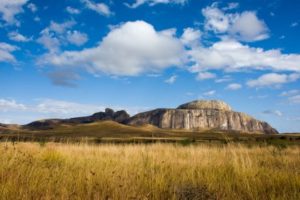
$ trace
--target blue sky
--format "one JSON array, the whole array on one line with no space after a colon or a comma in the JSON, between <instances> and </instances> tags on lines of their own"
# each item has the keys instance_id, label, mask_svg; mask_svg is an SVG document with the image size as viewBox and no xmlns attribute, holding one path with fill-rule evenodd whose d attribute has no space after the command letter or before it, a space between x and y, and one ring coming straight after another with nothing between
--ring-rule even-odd
<instances>
[{"instance_id":1,"label":"blue sky","mask_svg":"<svg viewBox=\"0 0 300 200\"><path fill-rule=\"evenodd\" d=\"M197 99L220 99L225 101L238 111L245 112L261 120L265 120L280 131L287 131L291 132L300 130L300 39L300 1L268 0L220 1L196 0L67 0L56 1L50 0L0 0L0 123L27 123L37 119L88 115L108 107L116 109L125 109L132 114L158 107L176 107L180 104Z\"/></svg>"}]
</instances>

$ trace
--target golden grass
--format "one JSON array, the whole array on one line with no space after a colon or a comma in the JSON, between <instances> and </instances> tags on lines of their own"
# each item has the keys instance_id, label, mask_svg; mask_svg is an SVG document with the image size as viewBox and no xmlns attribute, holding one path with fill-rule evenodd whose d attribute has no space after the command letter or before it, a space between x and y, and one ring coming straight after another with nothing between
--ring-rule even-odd
<instances>
[{"instance_id":1,"label":"golden grass","mask_svg":"<svg viewBox=\"0 0 300 200\"><path fill-rule=\"evenodd\" d=\"M1 142L0 147L0 199L131 199L185 199L227 199L261 199L265 200L272 199L300 199L300 148L296 146L283 149L272 147L247 147L240 145L212 146L199 145L195 146L185 146L166 144L136 145L114 145L62 144L48 143L44 145L36 143L20 143L14 144Z\"/></svg>"}]
</instances>

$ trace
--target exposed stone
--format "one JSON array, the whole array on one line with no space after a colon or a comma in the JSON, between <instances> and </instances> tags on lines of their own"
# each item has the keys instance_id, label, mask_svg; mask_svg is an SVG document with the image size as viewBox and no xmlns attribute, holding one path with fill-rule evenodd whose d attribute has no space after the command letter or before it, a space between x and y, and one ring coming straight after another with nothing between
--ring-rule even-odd
<instances>
[{"instance_id":1,"label":"exposed stone","mask_svg":"<svg viewBox=\"0 0 300 200\"><path fill-rule=\"evenodd\" d=\"M39 120L23 126L23 128L36 130L45 129L51 129L57 125L66 124L72 125L76 124L89 123L106 120L110 120L125 124L134 125L144 125L148 124L165 129L181 129L198 131L211 129L225 131L235 131L253 133L277 134L278 132L267 123L262 121L257 120L246 114L233 111L229 105L221 101L211 100L213 101L202 100L198 101L195 101L181 105L176 109L158 109L138 114L130 118L129 114L124 110L115 112L111 109L107 108L104 112L99 112L90 116L65 119L57 119Z\"/></svg>"},{"instance_id":2,"label":"exposed stone","mask_svg":"<svg viewBox=\"0 0 300 200\"><path fill-rule=\"evenodd\" d=\"M198 101L194 101L184 104L180 105L177 109L214 109L228 111L232 111L232 109L229 105L222 101L216 100L209 100L211 101L203 100L196 100Z\"/></svg>"},{"instance_id":3,"label":"exposed stone","mask_svg":"<svg viewBox=\"0 0 300 200\"><path fill-rule=\"evenodd\" d=\"M219 101L203 101L196 101L179 106L177 109L158 109L147 112L141 113L134 116L129 120L128 124L133 125L138 125L149 124L165 129L175 129L196 130L194 131L209 129L229 131L237 131L241 132L258 133L274 134L279 133L275 129L265 122L257 120L246 114L232 111L229 105L223 102Z\"/></svg>"},{"instance_id":4,"label":"exposed stone","mask_svg":"<svg viewBox=\"0 0 300 200\"><path fill-rule=\"evenodd\" d=\"M98 121L109 120L115 121L121 123L125 123L130 118L129 114L125 111L123 110L115 112L111 109L106 107L105 112L99 112L94 114L90 116L72 118L68 119L51 119L35 121L23 126L23 128L32 129L38 129L36 130L43 129L51 129L56 126L62 124L75 124L90 123Z\"/></svg>"}]
</instances>

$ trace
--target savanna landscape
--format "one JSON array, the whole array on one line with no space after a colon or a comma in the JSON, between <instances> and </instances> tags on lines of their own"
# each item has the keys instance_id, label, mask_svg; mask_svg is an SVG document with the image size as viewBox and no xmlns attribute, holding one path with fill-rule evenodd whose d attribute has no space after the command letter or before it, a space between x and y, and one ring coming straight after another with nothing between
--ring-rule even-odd
<instances>
[{"instance_id":1,"label":"savanna landscape","mask_svg":"<svg viewBox=\"0 0 300 200\"><path fill-rule=\"evenodd\" d=\"M201 199L288 199L300 199L300 134L267 135L257 134L247 134L212 131L198 132L179 130L167 130L147 125L136 127L122 125L112 121L100 121L92 123L69 126L63 125L47 130L11 130L1 134L0 153L0 187L1 199Z\"/></svg>"},{"instance_id":2,"label":"savanna landscape","mask_svg":"<svg viewBox=\"0 0 300 200\"><path fill-rule=\"evenodd\" d=\"M216 145L209 145L203 144L186 146L173 144L110 144L94 145L82 143L78 144L56 143L44 143L2 142L0 148L1 153L0 164L0 187L1 199L204 199L300 199L300 178L299 174L300 154L300 146L291 146L284 148L280 148L273 146L254 146L250 147L238 144Z\"/></svg>"},{"instance_id":3,"label":"savanna landscape","mask_svg":"<svg viewBox=\"0 0 300 200\"><path fill-rule=\"evenodd\" d=\"M300 0L122 0L0 0L0 200L300 200L300 11Z\"/></svg>"}]
</instances>

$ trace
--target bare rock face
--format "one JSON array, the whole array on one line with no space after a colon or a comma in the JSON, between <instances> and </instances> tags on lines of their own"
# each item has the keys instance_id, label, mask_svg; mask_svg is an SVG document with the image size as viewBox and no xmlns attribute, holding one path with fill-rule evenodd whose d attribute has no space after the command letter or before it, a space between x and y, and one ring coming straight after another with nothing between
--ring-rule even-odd
<instances>
[{"instance_id":1,"label":"bare rock face","mask_svg":"<svg viewBox=\"0 0 300 200\"><path fill-rule=\"evenodd\" d=\"M104 112L98 112L90 116L72 118L68 119L51 119L41 120L35 121L23 126L23 128L33 130L44 130L51 129L59 125L64 124L74 125L78 124L91 123L98 121L110 120L115 121L119 123L124 123L128 120L130 116L129 115L126 111L122 110L116 112L110 108L106 108Z\"/></svg>"},{"instance_id":2,"label":"bare rock face","mask_svg":"<svg viewBox=\"0 0 300 200\"><path fill-rule=\"evenodd\" d=\"M231 107L224 102L214 100L210 101L206 100L202 100L198 101L195 101L181 105L176 109L158 109L147 112L141 113L134 116L127 123L131 125L136 125L151 124L164 129L175 129L198 130L205 130L209 129L229 131L235 131L251 133L278 134L278 132L267 123L257 120L246 114L238 112L232 111Z\"/></svg>"},{"instance_id":3,"label":"bare rock face","mask_svg":"<svg viewBox=\"0 0 300 200\"><path fill-rule=\"evenodd\" d=\"M211 109L227 111L232 111L232 109L229 105L222 101L216 100L208 100L210 101L204 100L196 100L198 101L194 101L184 104L180 105L177 109Z\"/></svg>"}]
</instances>

